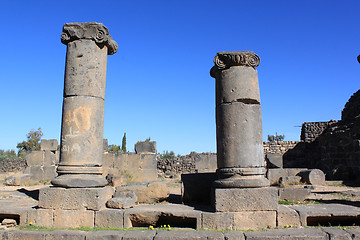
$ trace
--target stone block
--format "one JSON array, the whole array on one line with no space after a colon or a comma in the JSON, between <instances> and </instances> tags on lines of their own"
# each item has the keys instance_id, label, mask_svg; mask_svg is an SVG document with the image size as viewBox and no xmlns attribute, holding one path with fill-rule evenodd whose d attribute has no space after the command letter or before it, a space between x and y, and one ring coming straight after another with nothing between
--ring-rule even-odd
<instances>
[{"instance_id":1,"label":"stone block","mask_svg":"<svg viewBox=\"0 0 360 240\"><path fill-rule=\"evenodd\" d=\"M234 213L228 213L218 212L214 213L210 212L203 212L201 215L201 225L199 228L207 229L224 230L233 230Z\"/></svg>"},{"instance_id":2,"label":"stone block","mask_svg":"<svg viewBox=\"0 0 360 240\"><path fill-rule=\"evenodd\" d=\"M42 166L44 163L44 151L30 151L32 152L27 152L25 156L26 161L28 166Z\"/></svg>"},{"instance_id":3,"label":"stone block","mask_svg":"<svg viewBox=\"0 0 360 240\"><path fill-rule=\"evenodd\" d=\"M137 201L140 203L153 203L155 202L164 200L168 198L170 193L169 189L167 187L166 183L158 181L152 181L154 182L136 183L130 184L123 186L116 187L116 191L115 192L114 197L116 197L121 194L121 192L130 190L135 191L135 192L137 196Z\"/></svg>"},{"instance_id":4,"label":"stone block","mask_svg":"<svg viewBox=\"0 0 360 240\"><path fill-rule=\"evenodd\" d=\"M236 230L244 230L255 229L272 228L276 227L276 211L243 211L245 212L240 212L234 213L234 218L233 229Z\"/></svg>"},{"instance_id":5,"label":"stone block","mask_svg":"<svg viewBox=\"0 0 360 240\"><path fill-rule=\"evenodd\" d=\"M42 139L40 145L41 151L57 151L58 143L57 139Z\"/></svg>"},{"instance_id":6,"label":"stone block","mask_svg":"<svg viewBox=\"0 0 360 240\"><path fill-rule=\"evenodd\" d=\"M280 187L284 188L287 187L294 185L299 185L300 183L301 177L297 176L285 176L281 178L279 182L280 182Z\"/></svg>"},{"instance_id":7,"label":"stone block","mask_svg":"<svg viewBox=\"0 0 360 240\"><path fill-rule=\"evenodd\" d=\"M122 240L122 239L126 232L125 231L117 230L103 230L99 231L93 231L87 232L86 236L86 240Z\"/></svg>"},{"instance_id":8,"label":"stone block","mask_svg":"<svg viewBox=\"0 0 360 240\"><path fill-rule=\"evenodd\" d=\"M276 153L267 153L266 156L267 168L282 168L283 166L283 158L282 154Z\"/></svg>"},{"instance_id":9,"label":"stone block","mask_svg":"<svg viewBox=\"0 0 360 240\"><path fill-rule=\"evenodd\" d=\"M333 227L326 227L322 228L322 230L329 235L329 239L332 240L351 240L353 239L351 235L347 232L341 229Z\"/></svg>"},{"instance_id":10,"label":"stone block","mask_svg":"<svg viewBox=\"0 0 360 240\"><path fill-rule=\"evenodd\" d=\"M247 240L256 240L260 239L265 240L292 240L296 239L311 240L328 240L328 237L326 233L322 232L322 230L321 229L309 228L303 228L301 229L273 229L265 231L246 232L244 233Z\"/></svg>"},{"instance_id":11,"label":"stone block","mask_svg":"<svg viewBox=\"0 0 360 240\"><path fill-rule=\"evenodd\" d=\"M30 179L31 181L32 175L30 174L23 174L19 173L21 174L15 174L6 178L5 181L5 185L12 186L19 186L23 185L29 181Z\"/></svg>"},{"instance_id":12,"label":"stone block","mask_svg":"<svg viewBox=\"0 0 360 240\"><path fill-rule=\"evenodd\" d=\"M43 165L46 166L54 166L56 162L56 153L53 151L44 151L44 161Z\"/></svg>"},{"instance_id":13,"label":"stone block","mask_svg":"<svg viewBox=\"0 0 360 240\"><path fill-rule=\"evenodd\" d=\"M41 180L50 180L54 179L57 175L56 168L56 166L44 166L43 169L43 179Z\"/></svg>"},{"instance_id":14,"label":"stone block","mask_svg":"<svg viewBox=\"0 0 360 240\"><path fill-rule=\"evenodd\" d=\"M212 231L185 231L187 230L181 231L172 231L160 230L156 235L154 239L155 240L166 240L170 239L175 240L190 240L207 239L218 240L222 240L224 239L224 235L220 232Z\"/></svg>"},{"instance_id":15,"label":"stone block","mask_svg":"<svg viewBox=\"0 0 360 240\"><path fill-rule=\"evenodd\" d=\"M142 231L140 230L138 231L127 231L123 237L122 239L125 240L153 240L156 234L156 231L154 230L146 230Z\"/></svg>"},{"instance_id":16,"label":"stone block","mask_svg":"<svg viewBox=\"0 0 360 240\"><path fill-rule=\"evenodd\" d=\"M245 240L245 236L243 232L241 231L225 231L224 234L225 240Z\"/></svg>"},{"instance_id":17,"label":"stone block","mask_svg":"<svg viewBox=\"0 0 360 240\"><path fill-rule=\"evenodd\" d=\"M82 231L66 230L54 230L56 231L51 231L46 233L45 239L48 240L61 240L65 239L70 240L85 240L86 234L87 233Z\"/></svg>"},{"instance_id":18,"label":"stone block","mask_svg":"<svg viewBox=\"0 0 360 240\"><path fill-rule=\"evenodd\" d=\"M261 188L234 188L230 189L222 188L215 188L214 202L215 210L218 212L229 212L252 211L266 211L277 210L278 204L278 191L276 188L268 187Z\"/></svg>"},{"instance_id":19,"label":"stone block","mask_svg":"<svg viewBox=\"0 0 360 240\"><path fill-rule=\"evenodd\" d=\"M29 172L32 176L31 179L35 181L40 181L44 179L44 175L43 166L30 166L29 168Z\"/></svg>"},{"instance_id":20,"label":"stone block","mask_svg":"<svg viewBox=\"0 0 360 240\"><path fill-rule=\"evenodd\" d=\"M157 166L156 154L150 153L151 154L142 153L140 154L140 158L139 167L142 169L149 169L156 170L155 172L157 172Z\"/></svg>"},{"instance_id":21,"label":"stone block","mask_svg":"<svg viewBox=\"0 0 360 240\"><path fill-rule=\"evenodd\" d=\"M278 208L277 215L277 227L286 227L288 226L299 227L301 226L300 222L300 218L297 212L293 209L292 209L285 205L281 205L281 203Z\"/></svg>"},{"instance_id":22,"label":"stone block","mask_svg":"<svg viewBox=\"0 0 360 240\"><path fill-rule=\"evenodd\" d=\"M300 168L274 168L270 169L267 169L267 173L266 176L269 180L270 181L270 185L279 185L280 182L279 182L282 178L290 176L296 176L298 173L308 169Z\"/></svg>"},{"instance_id":23,"label":"stone block","mask_svg":"<svg viewBox=\"0 0 360 240\"><path fill-rule=\"evenodd\" d=\"M72 188L48 187L40 189L39 194L39 208L54 209L77 210L81 209L96 210L100 210L106 208L105 204L112 197L113 193L113 188L108 186L109 187L93 188Z\"/></svg>"},{"instance_id":24,"label":"stone block","mask_svg":"<svg viewBox=\"0 0 360 240\"><path fill-rule=\"evenodd\" d=\"M44 209L38 208L40 209L31 209L27 211L27 224L29 224L31 222L33 225L46 227L50 228L53 227L53 210L51 209Z\"/></svg>"},{"instance_id":25,"label":"stone block","mask_svg":"<svg viewBox=\"0 0 360 240\"><path fill-rule=\"evenodd\" d=\"M196 169L198 173L202 173L215 172L217 168L217 158L216 154L197 154L199 155L195 155L195 169Z\"/></svg>"},{"instance_id":26,"label":"stone block","mask_svg":"<svg viewBox=\"0 0 360 240\"><path fill-rule=\"evenodd\" d=\"M104 151L108 151L108 139L103 139L103 149Z\"/></svg>"},{"instance_id":27,"label":"stone block","mask_svg":"<svg viewBox=\"0 0 360 240\"><path fill-rule=\"evenodd\" d=\"M217 179L216 173L197 173L193 174L181 174L182 188L182 201L185 203L198 203L211 204L212 183Z\"/></svg>"},{"instance_id":28,"label":"stone block","mask_svg":"<svg viewBox=\"0 0 360 240\"><path fill-rule=\"evenodd\" d=\"M55 209L53 213L54 218L53 221L53 227L56 228L71 228L84 227L88 227L93 228L94 226L94 211L88 210L71 210Z\"/></svg>"},{"instance_id":29,"label":"stone block","mask_svg":"<svg viewBox=\"0 0 360 240\"><path fill-rule=\"evenodd\" d=\"M311 191L309 188L280 188L279 191L279 200L285 201L284 200L288 201L297 202L302 202L310 195Z\"/></svg>"},{"instance_id":30,"label":"stone block","mask_svg":"<svg viewBox=\"0 0 360 240\"><path fill-rule=\"evenodd\" d=\"M8 232L7 233L7 238L3 237L2 239L13 240L45 240L46 232L32 231L10 231Z\"/></svg>"},{"instance_id":31,"label":"stone block","mask_svg":"<svg viewBox=\"0 0 360 240\"><path fill-rule=\"evenodd\" d=\"M125 169L129 169L128 166L127 161L128 163L128 157L129 155L134 156L134 158L130 160L133 161L138 162L137 157L136 159L137 155L135 154L123 153L117 152L119 153L114 154L114 159L113 168L119 170L119 171L123 171Z\"/></svg>"},{"instance_id":32,"label":"stone block","mask_svg":"<svg viewBox=\"0 0 360 240\"><path fill-rule=\"evenodd\" d=\"M115 154L110 152L109 154L109 152L105 152L104 154L103 152L103 159L102 163L103 169L111 168L115 168L114 167Z\"/></svg>"},{"instance_id":33,"label":"stone block","mask_svg":"<svg viewBox=\"0 0 360 240\"><path fill-rule=\"evenodd\" d=\"M58 165L60 160L60 151L56 151L55 154L55 165Z\"/></svg>"},{"instance_id":34,"label":"stone block","mask_svg":"<svg viewBox=\"0 0 360 240\"><path fill-rule=\"evenodd\" d=\"M105 210L96 211L95 214L95 227L102 228L124 228L124 210L114 209L103 209Z\"/></svg>"},{"instance_id":35,"label":"stone block","mask_svg":"<svg viewBox=\"0 0 360 240\"><path fill-rule=\"evenodd\" d=\"M142 153L156 153L156 142L154 141L150 142L139 142L135 144L135 151L137 154Z\"/></svg>"}]
</instances>

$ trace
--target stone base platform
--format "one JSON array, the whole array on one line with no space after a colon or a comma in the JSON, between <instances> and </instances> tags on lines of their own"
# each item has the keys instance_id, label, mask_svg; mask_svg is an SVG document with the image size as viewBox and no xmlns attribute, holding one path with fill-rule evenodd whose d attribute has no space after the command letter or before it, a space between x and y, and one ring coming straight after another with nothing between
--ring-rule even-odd
<instances>
[{"instance_id":1,"label":"stone base platform","mask_svg":"<svg viewBox=\"0 0 360 240\"><path fill-rule=\"evenodd\" d=\"M291 240L295 239L312 240L352 239L360 239L360 230L353 228L342 229L329 227L318 229L314 228L292 229L275 229L264 231L252 231L248 232L236 231L227 231L223 232L211 231L205 231L183 230L176 229L168 231L166 230L141 230L131 231L113 230L91 231L88 232L76 230L35 231L0 231L0 238L5 240L26 239L77 239L81 240L110 239L136 239L141 240L146 239L161 240L168 239L189 240L206 239L229 240L243 240L247 239L252 240L269 240L274 239Z\"/></svg>"},{"instance_id":2,"label":"stone base platform","mask_svg":"<svg viewBox=\"0 0 360 240\"><path fill-rule=\"evenodd\" d=\"M53 186L39 189L39 202L38 204L39 208L46 209L74 210L100 210L106 208L106 202L111 199L114 193L114 188L109 186L105 187L93 188L71 188L51 187Z\"/></svg>"}]
</instances>

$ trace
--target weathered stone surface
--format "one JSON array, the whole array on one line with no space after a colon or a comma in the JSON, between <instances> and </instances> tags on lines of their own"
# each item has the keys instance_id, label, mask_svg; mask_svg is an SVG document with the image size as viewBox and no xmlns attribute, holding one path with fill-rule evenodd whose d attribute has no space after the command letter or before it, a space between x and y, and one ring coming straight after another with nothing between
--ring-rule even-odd
<instances>
[{"instance_id":1,"label":"weathered stone surface","mask_svg":"<svg viewBox=\"0 0 360 240\"><path fill-rule=\"evenodd\" d=\"M138 153L156 153L156 142L154 141L150 142L139 142L135 144L135 152Z\"/></svg>"},{"instance_id":2,"label":"weathered stone surface","mask_svg":"<svg viewBox=\"0 0 360 240\"><path fill-rule=\"evenodd\" d=\"M112 196L114 191L112 187L94 188L68 188L70 189L55 187L48 187L40 189L39 194L39 207L49 209L57 209L76 210L80 209L99 210L105 208L106 203Z\"/></svg>"},{"instance_id":3,"label":"weathered stone surface","mask_svg":"<svg viewBox=\"0 0 360 240\"><path fill-rule=\"evenodd\" d=\"M288 227L290 226L297 227L301 226L300 222L300 218L298 214L295 210L288 207L289 206L279 204L279 206L277 212L277 226L280 227Z\"/></svg>"},{"instance_id":4,"label":"weathered stone surface","mask_svg":"<svg viewBox=\"0 0 360 240\"><path fill-rule=\"evenodd\" d=\"M123 237L122 239L125 240L153 240L156 234L156 231L152 230L147 230L143 231L139 230L140 231L127 231Z\"/></svg>"},{"instance_id":5,"label":"weathered stone surface","mask_svg":"<svg viewBox=\"0 0 360 240\"><path fill-rule=\"evenodd\" d=\"M54 218L53 221L53 227L56 228L70 228L85 227L89 227L93 228L94 226L94 211L88 210L71 210L55 209L53 213Z\"/></svg>"},{"instance_id":6,"label":"weathered stone surface","mask_svg":"<svg viewBox=\"0 0 360 240\"><path fill-rule=\"evenodd\" d=\"M246 232L244 233L247 240L260 240L258 239L267 240L277 239L286 240L302 239L305 240L328 240L328 236L323 232L319 229L309 228L304 228L302 229L273 229L265 231L250 232Z\"/></svg>"},{"instance_id":7,"label":"weathered stone surface","mask_svg":"<svg viewBox=\"0 0 360 240\"><path fill-rule=\"evenodd\" d=\"M260 229L267 228L272 228L276 227L276 211L244 211L242 212L238 212L234 214L234 218L233 229L238 230Z\"/></svg>"},{"instance_id":8,"label":"weathered stone surface","mask_svg":"<svg viewBox=\"0 0 360 240\"><path fill-rule=\"evenodd\" d=\"M345 218L349 219L351 217L355 219L360 215L360 209L356 207L347 205L337 204L317 204L313 205L292 205L288 207L295 210L299 213L301 224L303 226L316 226L326 224L333 219L338 219Z\"/></svg>"},{"instance_id":9,"label":"weathered stone surface","mask_svg":"<svg viewBox=\"0 0 360 240\"><path fill-rule=\"evenodd\" d=\"M30 174L25 174L19 173L21 174L15 174L6 178L5 181L5 185L12 186L19 186L23 185L27 182L32 178L32 175Z\"/></svg>"},{"instance_id":10,"label":"weathered stone surface","mask_svg":"<svg viewBox=\"0 0 360 240\"><path fill-rule=\"evenodd\" d=\"M46 166L51 166L56 164L56 152L54 151L44 151L44 161L43 165Z\"/></svg>"},{"instance_id":11,"label":"weathered stone surface","mask_svg":"<svg viewBox=\"0 0 360 240\"><path fill-rule=\"evenodd\" d=\"M288 187L294 185L299 185L301 180L301 177L299 176L286 176L281 178L280 179L280 187Z\"/></svg>"},{"instance_id":12,"label":"weathered stone surface","mask_svg":"<svg viewBox=\"0 0 360 240\"><path fill-rule=\"evenodd\" d=\"M185 203L200 203L211 204L212 183L217 179L216 173L197 173L193 174L181 174L182 188L182 201Z\"/></svg>"},{"instance_id":13,"label":"weathered stone surface","mask_svg":"<svg viewBox=\"0 0 360 240\"><path fill-rule=\"evenodd\" d=\"M266 156L267 168L281 168L283 167L283 163L282 154L276 153L267 153Z\"/></svg>"},{"instance_id":14,"label":"weathered stone surface","mask_svg":"<svg viewBox=\"0 0 360 240\"><path fill-rule=\"evenodd\" d=\"M299 172L304 171L308 170L307 169L301 168L276 168L272 169L267 169L267 177L269 180L271 185L279 185L282 178L290 176L296 176Z\"/></svg>"},{"instance_id":15,"label":"weathered stone surface","mask_svg":"<svg viewBox=\"0 0 360 240\"><path fill-rule=\"evenodd\" d=\"M325 185L325 175L321 170L317 169L310 169L306 171L299 172L298 175L299 176L302 178L301 181L312 185Z\"/></svg>"},{"instance_id":16,"label":"weathered stone surface","mask_svg":"<svg viewBox=\"0 0 360 240\"><path fill-rule=\"evenodd\" d=\"M302 202L310 195L311 191L310 189L306 188L280 188L279 191L279 200L285 200L289 201L298 202L298 201Z\"/></svg>"},{"instance_id":17,"label":"weathered stone surface","mask_svg":"<svg viewBox=\"0 0 360 240\"><path fill-rule=\"evenodd\" d=\"M224 239L227 240L245 240L245 236L243 232L241 231L225 231L224 234Z\"/></svg>"},{"instance_id":18,"label":"weathered stone surface","mask_svg":"<svg viewBox=\"0 0 360 240\"><path fill-rule=\"evenodd\" d=\"M57 139L41 139L40 147L42 151L56 151L58 146L58 142Z\"/></svg>"},{"instance_id":19,"label":"weathered stone surface","mask_svg":"<svg viewBox=\"0 0 360 240\"><path fill-rule=\"evenodd\" d=\"M67 230L54 230L56 231L47 232L45 238L47 240L60 240L64 239L73 240L85 240L86 232L81 231Z\"/></svg>"},{"instance_id":20,"label":"weathered stone surface","mask_svg":"<svg viewBox=\"0 0 360 240\"><path fill-rule=\"evenodd\" d=\"M124 209L129 208L135 206L138 199L136 194L135 191L131 190L127 190L129 191L123 191L116 193L116 197L112 198L109 200L108 200L106 204L108 208Z\"/></svg>"},{"instance_id":21,"label":"weathered stone surface","mask_svg":"<svg viewBox=\"0 0 360 240\"><path fill-rule=\"evenodd\" d=\"M45 240L46 233L45 232L33 231L11 231L7 232L7 238L4 237L4 235L3 235L3 239L14 240Z\"/></svg>"},{"instance_id":22,"label":"weathered stone surface","mask_svg":"<svg viewBox=\"0 0 360 240\"><path fill-rule=\"evenodd\" d=\"M350 234L352 239L355 240L359 240L360 238L360 230L358 229L353 229L349 228L351 229L346 229L346 232Z\"/></svg>"},{"instance_id":23,"label":"weathered stone surface","mask_svg":"<svg viewBox=\"0 0 360 240\"><path fill-rule=\"evenodd\" d=\"M31 179L36 181L40 181L44 179L44 173L43 166L36 165L34 166L30 166L28 167L29 173L32 176Z\"/></svg>"},{"instance_id":24,"label":"weathered stone surface","mask_svg":"<svg viewBox=\"0 0 360 240\"><path fill-rule=\"evenodd\" d=\"M276 188L268 187L263 188L255 188L221 189L215 189L215 210L218 212L228 212L251 211L264 211L277 210L278 204L278 192Z\"/></svg>"},{"instance_id":25,"label":"weathered stone surface","mask_svg":"<svg viewBox=\"0 0 360 240\"><path fill-rule=\"evenodd\" d=\"M42 166L44 163L44 151L32 151L30 152L26 152L25 158L28 166Z\"/></svg>"},{"instance_id":26,"label":"weathered stone surface","mask_svg":"<svg viewBox=\"0 0 360 240\"><path fill-rule=\"evenodd\" d=\"M329 239L332 240L352 240L352 239L351 235L347 232L341 229L333 227L326 227L322 228L322 230L329 235Z\"/></svg>"},{"instance_id":27,"label":"weathered stone surface","mask_svg":"<svg viewBox=\"0 0 360 240\"><path fill-rule=\"evenodd\" d=\"M115 192L114 197L121 196L121 192L126 191L133 190L136 194L138 199L136 200L140 203L153 203L159 201L161 201L167 199L170 193L169 189L167 188L166 183L157 181L152 181L154 182L136 183L130 184L123 186L116 187L116 191Z\"/></svg>"},{"instance_id":28,"label":"weathered stone surface","mask_svg":"<svg viewBox=\"0 0 360 240\"><path fill-rule=\"evenodd\" d=\"M9 172L20 172L25 170L27 166L27 163L25 159L21 158L17 158L13 159L5 159L1 161L0 162L0 173Z\"/></svg>"},{"instance_id":29,"label":"weathered stone surface","mask_svg":"<svg viewBox=\"0 0 360 240\"><path fill-rule=\"evenodd\" d=\"M15 219L6 218L2 220L1 225L8 227L12 227L17 225L17 223Z\"/></svg>"},{"instance_id":30,"label":"weathered stone surface","mask_svg":"<svg viewBox=\"0 0 360 240\"><path fill-rule=\"evenodd\" d=\"M160 230L156 235L154 239L155 240L166 240L170 239L175 240L191 240L204 239L223 240L224 238L223 234L219 232L213 231L170 231Z\"/></svg>"},{"instance_id":31,"label":"weathered stone surface","mask_svg":"<svg viewBox=\"0 0 360 240\"><path fill-rule=\"evenodd\" d=\"M105 210L96 211L95 214L95 227L102 228L124 228L124 210L112 209L103 209Z\"/></svg>"},{"instance_id":32,"label":"weathered stone surface","mask_svg":"<svg viewBox=\"0 0 360 240\"><path fill-rule=\"evenodd\" d=\"M100 175L94 174L64 174L66 175L61 175L52 180L51 183L55 186L69 188L84 188L99 187L103 187L107 185L108 184L107 180ZM59 174L59 168L58 166L57 171ZM70 169L75 170L73 167ZM88 167L87 170L89 170Z\"/></svg>"},{"instance_id":33,"label":"weathered stone surface","mask_svg":"<svg viewBox=\"0 0 360 240\"><path fill-rule=\"evenodd\" d=\"M53 210L51 209L43 209L39 208L37 209L32 209L27 211L27 224L29 224L31 222L33 225L46 227L50 228L53 227Z\"/></svg>"},{"instance_id":34,"label":"weathered stone surface","mask_svg":"<svg viewBox=\"0 0 360 240\"><path fill-rule=\"evenodd\" d=\"M91 231L86 234L86 240L122 240L122 239L126 232L125 231L115 230L102 230L100 231Z\"/></svg>"},{"instance_id":35,"label":"weathered stone surface","mask_svg":"<svg viewBox=\"0 0 360 240\"><path fill-rule=\"evenodd\" d=\"M218 212L214 213L210 212L203 212L201 215L201 223L202 225L198 228L208 229L225 230L231 230L233 229L234 219L234 213L228 213Z\"/></svg>"},{"instance_id":36,"label":"weathered stone surface","mask_svg":"<svg viewBox=\"0 0 360 240\"><path fill-rule=\"evenodd\" d=\"M43 166L43 176L42 180L51 180L57 176L56 167L57 166Z\"/></svg>"}]
</instances>

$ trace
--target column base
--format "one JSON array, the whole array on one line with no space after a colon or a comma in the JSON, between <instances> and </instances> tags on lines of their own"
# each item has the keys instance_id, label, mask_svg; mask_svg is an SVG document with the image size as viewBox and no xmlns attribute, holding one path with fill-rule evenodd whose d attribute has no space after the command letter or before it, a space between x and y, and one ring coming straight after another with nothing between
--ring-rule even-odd
<instances>
[{"instance_id":1,"label":"column base","mask_svg":"<svg viewBox=\"0 0 360 240\"><path fill-rule=\"evenodd\" d=\"M214 188L248 188L265 187L270 186L270 182L265 176L265 168L220 168L222 169L217 169L217 173L220 179L215 180L213 184Z\"/></svg>"},{"instance_id":2,"label":"column base","mask_svg":"<svg viewBox=\"0 0 360 240\"><path fill-rule=\"evenodd\" d=\"M82 188L101 187L105 186L109 183L108 182L105 178L100 175L82 174L64 174L66 175L61 175L57 177L51 181L51 184L58 187L73 188Z\"/></svg>"}]
</instances>

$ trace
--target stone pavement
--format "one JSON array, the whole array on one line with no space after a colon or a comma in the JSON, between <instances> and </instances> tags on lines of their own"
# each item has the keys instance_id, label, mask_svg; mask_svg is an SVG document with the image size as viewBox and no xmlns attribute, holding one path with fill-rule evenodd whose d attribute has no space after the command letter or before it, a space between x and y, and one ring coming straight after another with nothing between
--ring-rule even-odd
<instances>
[{"instance_id":1,"label":"stone pavement","mask_svg":"<svg viewBox=\"0 0 360 240\"><path fill-rule=\"evenodd\" d=\"M0 231L0 238L6 240L21 239L33 239L46 240L50 239L55 240L59 239L84 240L92 240L119 239L117 240L139 239L160 240L165 239L180 240L185 239L190 240L197 239L230 240L234 239L239 240L243 239L250 240L265 240L270 239L293 240L291 239L304 240L308 239L315 240L352 239L360 239L360 229L350 228L350 229L330 227L324 228L311 228L289 229L275 229L264 231L253 231L249 232L235 231L224 231L226 232L208 231L182 230L176 229L168 231L169 230L134 230L130 231L116 230L90 231L68 230L42 231Z\"/></svg>"}]
</instances>

